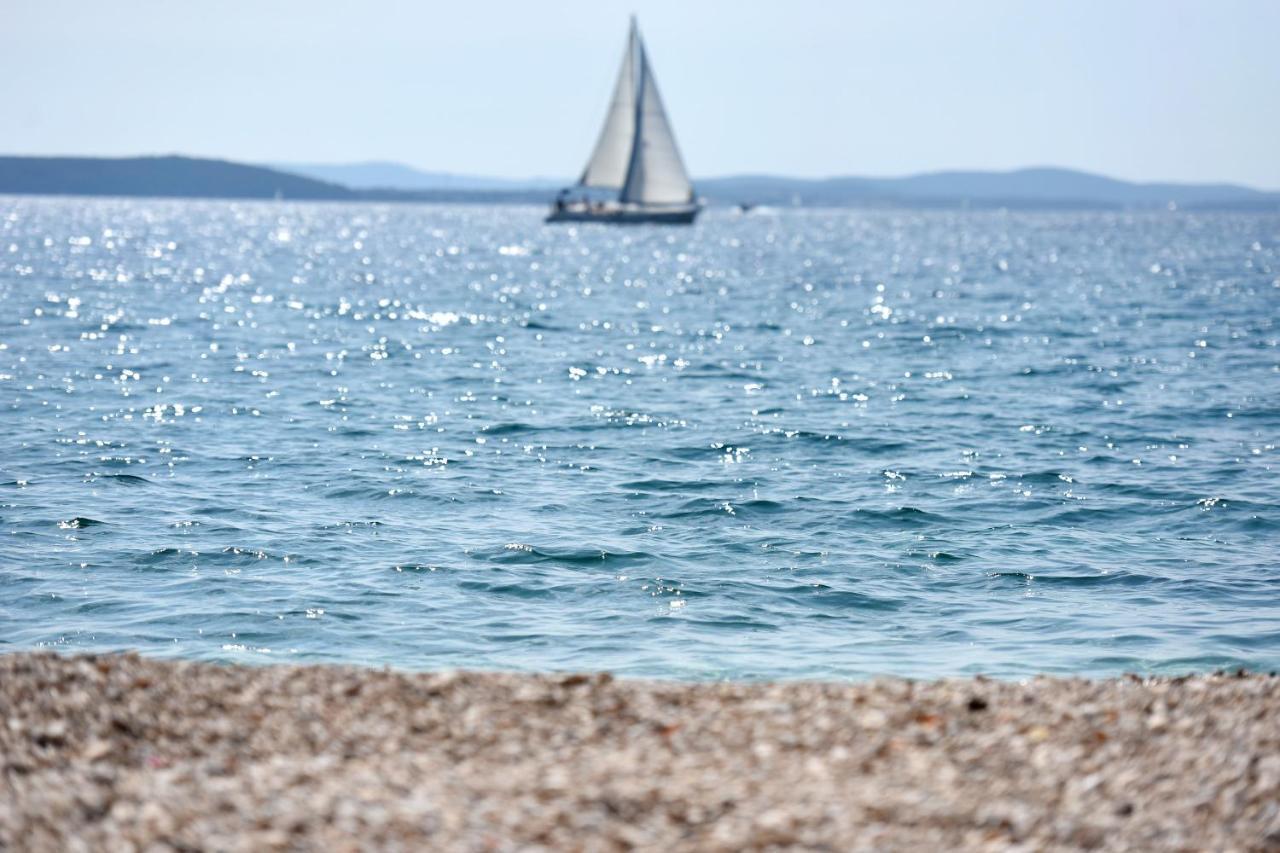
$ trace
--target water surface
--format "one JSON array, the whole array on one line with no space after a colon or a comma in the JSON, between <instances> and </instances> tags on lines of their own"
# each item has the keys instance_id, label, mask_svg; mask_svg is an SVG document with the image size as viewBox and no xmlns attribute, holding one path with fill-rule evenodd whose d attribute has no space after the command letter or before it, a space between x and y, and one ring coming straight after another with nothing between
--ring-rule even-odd
<instances>
[{"instance_id":1,"label":"water surface","mask_svg":"<svg viewBox=\"0 0 1280 853\"><path fill-rule=\"evenodd\" d=\"M419 668L610 669L623 674L683 678L1157 672L1280 666L1280 499L1275 443L1280 435L1280 219L1274 215L815 211L711 212L693 228L544 227L534 208L0 198L0 648L139 649L148 653L237 661L342 661Z\"/></svg>"}]
</instances>

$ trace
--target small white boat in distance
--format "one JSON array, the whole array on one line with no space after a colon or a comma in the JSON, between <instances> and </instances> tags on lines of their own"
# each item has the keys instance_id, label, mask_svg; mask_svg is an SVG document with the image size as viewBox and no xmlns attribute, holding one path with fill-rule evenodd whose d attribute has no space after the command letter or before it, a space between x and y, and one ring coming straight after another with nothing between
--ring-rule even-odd
<instances>
[{"instance_id":1,"label":"small white boat in distance","mask_svg":"<svg viewBox=\"0 0 1280 853\"><path fill-rule=\"evenodd\" d=\"M679 152L634 17L631 22L625 54L606 120L592 155L577 185L585 190L581 198L571 198L572 188L561 190L545 222L571 222L692 224L700 209ZM585 192L588 188L618 191L616 200L592 200Z\"/></svg>"}]
</instances>

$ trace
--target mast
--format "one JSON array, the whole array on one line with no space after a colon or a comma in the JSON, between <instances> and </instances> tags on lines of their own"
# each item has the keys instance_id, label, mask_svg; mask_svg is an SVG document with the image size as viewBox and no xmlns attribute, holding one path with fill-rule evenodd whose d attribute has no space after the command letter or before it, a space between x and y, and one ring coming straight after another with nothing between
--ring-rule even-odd
<instances>
[{"instance_id":1,"label":"mast","mask_svg":"<svg viewBox=\"0 0 1280 853\"><path fill-rule=\"evenodd\" d=\"M636 78L636 91L634 108L633 133L627 172L621 190L620 201L627 202L628 186L633 183L633 178L641 167L638 156L643 149L644 83L648 71L646 53L642 40L639 35L635 15L631 16L631 31L633 35L633 41L638 47L637 53L638 71Z\"/></svg>"}]
</instances>

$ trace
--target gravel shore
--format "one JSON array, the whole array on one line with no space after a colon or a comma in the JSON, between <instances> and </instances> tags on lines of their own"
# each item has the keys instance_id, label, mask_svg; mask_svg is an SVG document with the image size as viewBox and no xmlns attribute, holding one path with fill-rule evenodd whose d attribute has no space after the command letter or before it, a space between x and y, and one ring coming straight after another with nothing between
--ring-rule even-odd
<instances>
[{"instance_id":1,"label":"gravel shore","mask_svg":"<svg viewBox=\"0 0 1280 853\"><path fill-rule=\"evenodd\" d=\"M824 849L1280 849L1280 677L1211 675L1175 679L878 681L859 683L678 683L613 680L608 675L416 674L332 666L228 666L113 656L12 655L0 657L0 850L263 849L750 849L798 847Z\"/></svg>"}]
</instances>

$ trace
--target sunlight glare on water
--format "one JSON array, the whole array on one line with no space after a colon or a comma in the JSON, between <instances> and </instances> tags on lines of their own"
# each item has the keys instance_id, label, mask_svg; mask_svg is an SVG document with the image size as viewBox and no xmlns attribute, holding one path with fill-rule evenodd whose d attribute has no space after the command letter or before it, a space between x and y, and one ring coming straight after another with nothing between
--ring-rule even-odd
<instances>
[{"instance_id":1,"label":"sunlight glare on water","mask_svg":"<svg viewBox=\"0 0 1280 853\"><path fill-rule=\"evenodd\" d=\"M1280 667L1280 492L1274 461L1280 431L1279 217L1263 214L763 211L744 216L713 209L692 229L544 227L535 208L0 198L0 648L121 649L220 660L357 662L419 668L609 669L623 674L683 678L1072 673Z\"/></svg>"}]
</instances>

